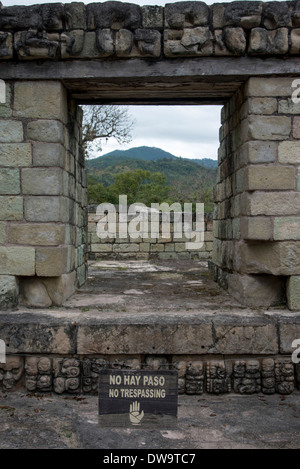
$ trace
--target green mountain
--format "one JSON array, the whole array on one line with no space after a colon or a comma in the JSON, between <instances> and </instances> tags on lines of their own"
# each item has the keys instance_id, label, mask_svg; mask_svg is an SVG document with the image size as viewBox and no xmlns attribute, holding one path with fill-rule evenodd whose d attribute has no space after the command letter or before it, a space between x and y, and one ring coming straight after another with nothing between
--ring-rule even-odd
<instances>
[{"instance_id":1,"label":"green mountain","mask_svg":"<svg viewBox=\"0 0 300 469\"><path fill-rule=\"evenodd\" d=\"M90 194L89 199L94 201L96 196L98 201L103 197L106 201L111 200L111 190L113 190L117 175L128 173L129 180L133 171L140 170L149 171L152 173L161 173L165 179L164 185L168 191L168 200L174 201L182 203L192 201L205 202L207 211L212 210L213 205L212 201L213 187L216 181L216 168L212 166L218 162L210 159L196 160L178 157L157 148L141 147L123 151L115 151L99 157L95 159L86 161ZM102 193L101 197L96 194ZM144 200L139 200L139 202L144 202Z\"/></svg>"},{"instance_id":2,"label":"green mountain","mask_svg":"<svg viewBox=\"0 0 300 469\"><path fill-rule=\"evenodd\" d=\"M193 162L204 167L212 169L216 169L218 164L217 160L212 159L208 158L198 159L191 159L178 157L159 148L144 146L139 147L135 147L127 150L117 150L107 153L96 158L91 160L87 160L86 164L88 169L100 168L107 167L108 162L106 158L109 158L109 163L117 164L117 165L126 160L131 159L139 160L144 161L156 161L164 159L181 160L189 162Z\"/></svg>"},{"instance_id":3,"label":"green mountain","mask_svg":"<svg viewBox=\"0 0 300 469\"><path fill-rule=\"evenodd\" d=\"M159 159L167 158L168 159L173 159L177 157L170 153L158 148L152 147L142 146L140 147L136 147L126 150L117 150L110 152L88 162L89 167L97 166L98 162L102 159L107 157L112 158L118 157L131 158L138 159L146 161L155 161Z\"/></svg>"},{"instance_id":4,"label":"green mountain","mask_svg":"<svg viewBox=\"0 0 300 469\"><path fill-rule=\"evenodd\" d=\"M197 162L199 164L204 167L210 168L212 169L216 169L218 165L218 161L213 159L208 158L204 158L202 159L192 159L191 161Z\"/></svg>"}]
</instances>

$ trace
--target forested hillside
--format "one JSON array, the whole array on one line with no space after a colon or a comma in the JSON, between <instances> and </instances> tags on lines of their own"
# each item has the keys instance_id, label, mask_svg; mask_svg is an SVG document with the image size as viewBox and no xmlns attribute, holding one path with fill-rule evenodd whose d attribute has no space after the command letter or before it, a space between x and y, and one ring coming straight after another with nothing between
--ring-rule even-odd
<instances>
[{"instance_id":1,"label":"forested hillside","mask_svg":"<svg viewBox=\"0 0 300 469\"><path fill-rule=\"evenodd\" d=\"M92 160L87 161L89 185L89 203L96 203L107 202L118 203L118 195L127 190L130 202L142 202L148 204L165 201L171 203L175 201L180 203L189 202L205 202L207 212L212 209L212 193L216 178L216 161L211 159L194 160L177 157L160 149L145 147L140 147L124 151L115 151Z\"/></svg>"}]
</instances>

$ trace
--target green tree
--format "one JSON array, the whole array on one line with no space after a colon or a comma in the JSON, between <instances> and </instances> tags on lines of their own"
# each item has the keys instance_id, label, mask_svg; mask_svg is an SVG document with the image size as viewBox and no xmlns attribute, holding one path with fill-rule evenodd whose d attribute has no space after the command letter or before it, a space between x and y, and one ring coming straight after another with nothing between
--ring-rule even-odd
<instances>
[{"instance_id":1,"label":"green tree","mask_svg":"<svg viewBox=\"0 0 300 469\"><path fill-rule=\"evenodd\" d=\"M170 187L166 185L166 178L162 173L156 172L152 172L147 170L138 169L136 170L116 174L114 183L107 186L101 183L97 182L96 178L92 176L89 177L88 194L88 203L98 203L107 202L117 204L119 201L119 195L127 195L127 201L129 205L133 203L143 203L149 207L152 203L160 203L164 201L168 202Z\"/></svg>"}]
</instances>

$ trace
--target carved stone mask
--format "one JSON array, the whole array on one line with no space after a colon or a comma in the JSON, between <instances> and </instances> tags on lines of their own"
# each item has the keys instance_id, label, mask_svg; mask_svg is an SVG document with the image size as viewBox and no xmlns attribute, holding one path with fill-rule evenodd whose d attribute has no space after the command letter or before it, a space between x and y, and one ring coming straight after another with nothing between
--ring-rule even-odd
<instances>
[{"instance_id":1,"label":"carved stone mask","mask_svg":"<svg viewBox=\"0 0 300 469\"><path fill-rule=\"evenodd\" d=\"M4 389L9 390L15 387L18 382L23 374L24 366L23 359L20 357L7 357L5 364L0 364L0 381L2 384Z\"/></svg>"}]
</instances>

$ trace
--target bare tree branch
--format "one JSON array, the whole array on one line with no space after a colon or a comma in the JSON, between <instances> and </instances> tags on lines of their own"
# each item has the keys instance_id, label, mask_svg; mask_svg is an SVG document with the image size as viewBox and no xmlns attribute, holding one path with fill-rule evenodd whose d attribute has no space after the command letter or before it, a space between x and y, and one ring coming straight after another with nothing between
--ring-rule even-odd
<instances>
[{"instance_id":1,"label":"bare tree branch","mask_svg":"<svg viewBox=\"0 0 300 469\"><path fill-rule=\"evenodd\" d=\"M132 135L131 135L135 122L131 117L129 113L128 107L124 106L108 105L87 105L82 106L83 112L82 143L85 154L87 158L92 150L102 151L102 144L104 139L114 138L119 144L129 143L132 139Z\"/></svg>"}]
</instances>

